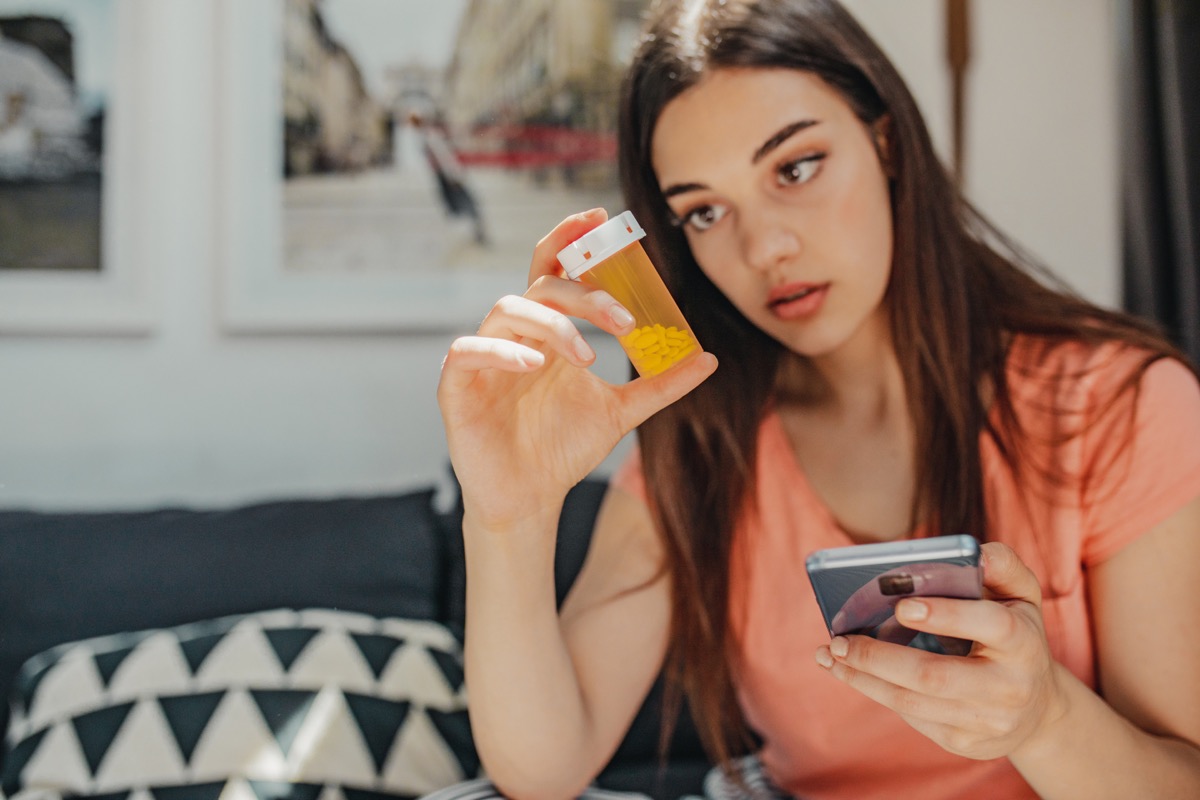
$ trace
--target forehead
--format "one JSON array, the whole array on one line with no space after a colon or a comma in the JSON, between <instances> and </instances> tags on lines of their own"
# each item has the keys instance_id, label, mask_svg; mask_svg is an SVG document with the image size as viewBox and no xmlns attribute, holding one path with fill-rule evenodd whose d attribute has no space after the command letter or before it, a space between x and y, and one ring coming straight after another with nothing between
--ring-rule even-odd
<instances>
[{"instance_id":1,"label":"forehead","mask_svg":"<svg viewBox=\"0 0 1200 800\"><path fill-rule=\"evenodd\" d=\"M819 122L824 130L837 129L858 120L838 92L813 73L788 69L763 69L737 68L716 70L665 105L655 127L651 144L651 156L655 171L663 182L687 176L682 174L728 154L749 166L751 157L765 140L787 125L808 118Z\"/></svg>"}]
</instances>

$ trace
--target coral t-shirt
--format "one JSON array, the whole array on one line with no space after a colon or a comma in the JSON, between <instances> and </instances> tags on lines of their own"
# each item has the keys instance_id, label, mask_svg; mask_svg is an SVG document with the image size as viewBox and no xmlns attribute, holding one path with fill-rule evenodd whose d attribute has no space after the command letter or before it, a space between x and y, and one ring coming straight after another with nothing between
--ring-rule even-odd
<instances>
[{"instance_id":1,"label":"coral t-shirt","mask_svg":"<svg viewBox=\"0 0 1200 800\"><path fill-rule=\"evenodd\" d=\"M1050 484L1037 469L1025 470L1025 498L989 435L980 436L989 539L1007 543L1037 575L1043 588L1045 625L1053 656L1089 687L1096 687L1094 644L1086 593L1086 572L1162 522L1200 494L1200 388L1192 374L1178 362L1163 359L1150 366L1141 380L1135 419L1116 406L1104 415L1101 411L1142 354L1110 345L1089 351L1077 344L1043 350L1029 340L1020 340L1010 353L1008 375L1017 413L1031 440L1027 463L1057 466L1079 479ZM817 496L795 458L779 416L769 412L760 426L757 460L757 517L748 514L735 531L735 559L747 568L731 572L731 622L741 641L738 692L748 722L765 738L761 758L773 781L792 795L810 800L919 797L925 800L989 797L1037 797L1006 758L980 762L950 754L906 724L900 716L846 686L814 663L814 652L830 639L804 570L805 557L816 549L853 544ZM613 484L646 497L637 450L613 477ZM1065 444L1048 445L1053 436L1094 418L1100 421Z\"/></svg>"}]
</instances>

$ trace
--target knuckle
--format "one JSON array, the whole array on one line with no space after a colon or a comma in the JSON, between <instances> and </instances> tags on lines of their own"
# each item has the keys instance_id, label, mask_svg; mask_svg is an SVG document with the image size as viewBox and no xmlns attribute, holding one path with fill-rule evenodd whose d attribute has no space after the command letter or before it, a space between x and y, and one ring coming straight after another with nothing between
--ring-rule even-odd
<instances>
[{"instance_id":1,"label":"knuckle","mask_svg":"<svg viewBox=\"0 0 1200 800\"><path fill-rule=\"evenodd\" d=\"M974 751L977 745L977 737L973 732L960 728L954 728L947 732L945 736L945 741L947 748L952 752L961 755L969 755Z\"/></svg>"},{"instance_id":2,"label":"knuckle","mask_svg":"<svg viewBox=\"0 0 1200 800\"><path fill-rule=\"evenodd\" d=\"M616 300L607 291L600 289L590 289L585 295L585 302L591 307L598 311L606 310Z\"/></svg>"},{"instance_id":3,"label":"knuckle","mask_svg":"<svg viewBox=\"0 0 1200 800\"><path fill-rule=\"evenodd\" d=\"M996 738L1000 739L1009 737L1016 733L1020 727L1018 718L1013 713L1006 713L997 716L992 719L989 726L990 732Z\"/></svg>"},{"instance_id":4,"label":"knuckle","mask_svg":"<svg viewBox=\"0 0 1200 800\"><path fill-rule=\"evenodd\" d=\"M917 670L917 680L927 693L934 695L944 695L949 686L949 673L941 661L927 660Z\"/></svg>"},{"instance_id":5,"label":"knuckle","mask_svg":"<svg viewBox=\"0 0 1200 800\"><path fill-rule=\"evenodd\" d=\"M442 367L443 371L447 366L452 366L454 362L458 360L462 357L466 347L465 341L463 337L459 337L452 341L442 362Z\"/></svg>"},{"instance_id":6,"label":"knuckle","mask_svg":"<svg viewBox=\"0 0 1200 800\"><path fill-rule=\"evenodd\" d=\"M1022 626L1017 618L1017 614L1010 607L1003 605L998 606L1002 611L997 617L995 624L995 636L1001 641L1006 643L1011 642L1019 635Z\"/></svg>"},{"instance_id":7,"label":"knuckle","mask_svg":"<svg viewBox=\"0 0 1200 800\"><path fill-rule=\"evenodd\" d=\"M524 300L520 295L508 294L501 297L495 304L493 311L505 314L512 314L523 304Z\"/></svg>"}]
</instances>

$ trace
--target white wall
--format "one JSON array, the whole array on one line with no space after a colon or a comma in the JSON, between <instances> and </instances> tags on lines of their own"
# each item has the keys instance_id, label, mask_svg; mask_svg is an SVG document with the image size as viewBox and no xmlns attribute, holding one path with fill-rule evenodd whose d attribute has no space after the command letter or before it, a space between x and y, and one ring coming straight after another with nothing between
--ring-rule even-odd
<instances>
[{"instance_id":1,"label":"white wall","mask_svg":"<svg viewBox=\"0 0 1200 800\"><path fill-rule=\"evenodd\" d=\"M989 216L1086 297L1107 305L1119 305L1121 280L1116 24L1114 5L1106 0L975 0L974 23L980 34L975 47L975 67L970 78L973 101L968 136L967 193Z\"/></svg>"},{"instance_id":2,"label":"white wall","mask_svg":"<svg viewBox=\"0 0 1200 800\"><path fill-rule=\"evenodd\" d=\"M156 277L158 325L147 337L0 337L0 507L123 508L168 503L214 506L265 498L397 490L440 480L447 459L434 394L439 364L453 333L412 336L229 336L219 331L216 295L214 132L215 25L212 0L153 0L156 37L147 54L157 81L138 123L150 134L142 153L146 170L139 223ZM1113 25L1109 4L1088 0L977 0L968 190L986 212L1094 300L1115 302L1118 260L1113 75ZM948 89L941 65L940 0L847 0L912 81L944 153L948 137ZM626 374L622 355L612 343L592 337L601 354L600 373L615 381Z\"/></svg>"},{"instance_id":3,"label":"white wall","mask_svg":"<svg viewBox=\"0 0 1200 800\"><path fill-rule=\"evenodd\" d=\"M1120 230L1117 125L1116 27L1111 0L970 0L971 58L968 74L965 190L972 201L998 226L1085 297L1105 305L1116 306L1120 296ZM945 67L944 0L844 0L904 73L930 126L936 146L948 162L951 151L951 88Z\"/></svg>"}]
</instances>

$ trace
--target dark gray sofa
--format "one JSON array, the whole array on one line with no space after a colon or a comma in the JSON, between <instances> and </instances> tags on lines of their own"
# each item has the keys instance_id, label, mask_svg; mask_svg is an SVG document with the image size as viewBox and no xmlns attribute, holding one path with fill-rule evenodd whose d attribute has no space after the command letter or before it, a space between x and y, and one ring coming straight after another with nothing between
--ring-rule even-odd
<instances>
[{"instance_id":1,"label":"dark gray sofa","mask_svg":"<svg viewBox=\"0 0 1200 800\"><path fill-rule=\"evenodd\" d=\"M371 617L433 620L462 635L465 583L459 509L436 511L433 486L385 496L271 502L218 510L167 508L132 512L64 513L0 510L0 682L21 714L19 695L31 689L46 669L20 668L29 657L71 642L231 618L274 609L333 609ZM666 763L657 756L662 682L658 682L598 784L607 788L641 791L655 798L674 798L698 792L708 765L687 714L679 720ZM560 603L582 562L605 483L589 478L570 492L560 525L556 572ZM465 711L437 715L438 727L468 776L478 767ZM31 762L31 744L14 754L11 740L0 757L0 790L11 796L22 788L16 761ZM100 768L104 752L89 748L80 719L74 728L93 767ZM118 638L107 642L109 664L115 665L132 650ZM307 797L291 788L267 791L255 784L260 800ZM462 681L449 656L438 659L451 684ZM346 790L347 800L394 797L384 792L354 794ZM89 784L93 795L106 794L100 779ZM287 632L271 631L273 643L285 641ZM205 794L177 796L200 800ZM130 642L147 641L143 633Z\"/></svg>"}]
</instances>

